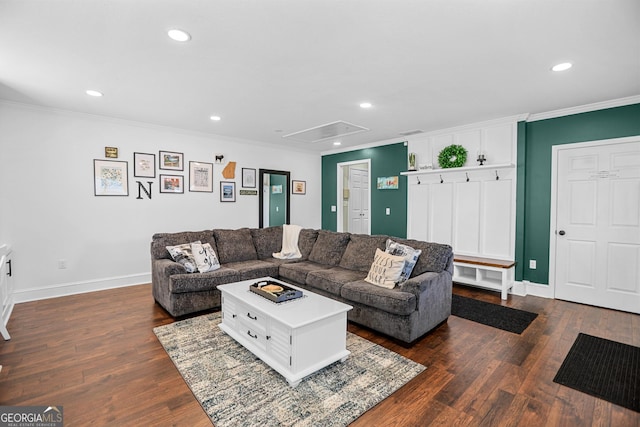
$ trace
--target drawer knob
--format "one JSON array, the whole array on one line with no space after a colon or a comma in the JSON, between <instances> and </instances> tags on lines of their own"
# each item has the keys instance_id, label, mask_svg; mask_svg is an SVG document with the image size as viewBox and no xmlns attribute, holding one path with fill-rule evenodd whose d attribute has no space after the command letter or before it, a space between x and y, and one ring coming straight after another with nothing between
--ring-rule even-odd
<instances>
[{"instance_id":1,"label":"drawer knob","mask_svg":"<svg viewBox=\"0 0 640 427\"><path fill-rule=\"evenodd\" d=\"M247 333L249 336L255 339L259 338L258 337L256 333L256 335L251 334L251 333L248 329Z\"/></svg>"},{"instance_id":2,"label":"drawer knob","mask_svg":"<svg viewBox=\"0 0 640 427\"><path fill-rule=\"evenodd\" d=\"M247 316L248 317L253 320L257 320L257 316L253 317L248 311Z\"/></svg>"}]
</instances>

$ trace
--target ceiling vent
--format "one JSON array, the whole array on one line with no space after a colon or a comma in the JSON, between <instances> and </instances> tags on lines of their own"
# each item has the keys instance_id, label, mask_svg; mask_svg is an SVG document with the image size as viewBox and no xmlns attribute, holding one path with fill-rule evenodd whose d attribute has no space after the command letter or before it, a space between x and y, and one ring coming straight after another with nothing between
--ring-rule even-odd
<instances>
[{"instance_id":1,"label":"ceiling vent","mask_svg":"<svg viewBox=\"0 0 640 427\"><path fill-rule=\"evenodd\" d=\"M417 134L424 133L424 131L419 129L415 129L417 130L411 130L398 133L403 136L409 136Z\"/></svg>"},{"instance_id":2,"label":"ceiling vent","mask_svg":"<svg viewBox=\"0 0 640 427\"><path fill-rule=\"evenodd\" d=\"M289 138L311 143L323 141L329 139L333 139L369 130L368 128L356 125L343 121L338 121L326 124L300 131L284 135L283 138Z\"/></svg>"}]
</instances>

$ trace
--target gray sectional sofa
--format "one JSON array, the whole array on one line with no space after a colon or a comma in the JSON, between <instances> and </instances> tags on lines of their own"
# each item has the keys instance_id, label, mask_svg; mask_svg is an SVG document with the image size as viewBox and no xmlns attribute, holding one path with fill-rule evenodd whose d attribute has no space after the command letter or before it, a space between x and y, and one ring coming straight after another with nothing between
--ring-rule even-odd
<instances>
[{"instance_id":1,"label":"gray sectional sofa","mask_svg":"<svg viewBox=\"0 0 640 427\"><path fill-rule=\"evenodd\" d=\"M151 244L152 272L152 286L154 299L174 317L221 306L218 285L237 281L270 276L353 306L348 315L349 320L408 343L412 342L446 320L451 313L453 257L452 247L445 245L378 235L373 236L308 229L301 229L298 244L303 257L295 260L284 260L273 258L272 254L281 251L283 227L271 227L256 229L245 228L234 230L215 229L196 232L164 233L154 235ZM377 248L384 250L388 238L422 251L409 280L391 289L379 287L365 281ZM210 243L219 259L222 268L206 273L187 273L183 265L173 261L165 247L194 242Z\"/></svg>"}]
</instances>

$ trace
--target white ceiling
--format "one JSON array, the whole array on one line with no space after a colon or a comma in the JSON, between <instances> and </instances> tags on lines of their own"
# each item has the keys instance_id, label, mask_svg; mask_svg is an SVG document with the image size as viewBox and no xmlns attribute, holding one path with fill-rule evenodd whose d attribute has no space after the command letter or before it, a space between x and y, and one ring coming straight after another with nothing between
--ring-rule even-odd
<instances>
[{"instance_id":1,"label":"white ceiling","mask_svg":"<svg viewBox=\"0 0 640 427\"><path fill-rule=\"evenodd\" d=\"M339 120L371 129L342 138L343 148L390 139L404 140L400 132L419 129L428 131L525 113L538 113L631 96L640 95L640 0L177 0L0 0L0 99L169 126L235 138L304 148L320 152L332 149L332 140L307 144L281 136ZM193 40L181 44L166 37L166 30L176 27L188 30ZM563 61L572 61L575 67L563 73L552 73L549 67ZM85 89L97 89L106 95L100 99L86 96ZM365 100L374 106L366 111L358 106ZM211 114L223 117L218 123L208 119Z\"/></svg>"}]
</instances>

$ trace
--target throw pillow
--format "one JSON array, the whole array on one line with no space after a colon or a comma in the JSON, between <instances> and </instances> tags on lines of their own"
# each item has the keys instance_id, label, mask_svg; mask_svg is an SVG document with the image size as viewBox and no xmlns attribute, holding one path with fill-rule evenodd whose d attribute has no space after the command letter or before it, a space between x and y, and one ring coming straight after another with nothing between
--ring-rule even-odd
<instances>
[{"instance_id":1,"label":"throw pillow","mask_svg":"<svg viewBox=\"0 0 640 427\"><path fill-rule=\"evenodd\" d=\"M202 244L199 242L191 243L191 248L192 252L198 271L202 273L216 270L220 268L220 264L215 252L209 243Z\"/></svg>"},{"instance_id":2,"label":"throw pillow","mask_svg":"<svg viewBox=\"0 0 640 427\"><path fill-rule=\"evenodd\" d=\"M402 273L405 262L404 257L392 255L385 252L378 248L376 251L375 257L365 281L375 285L390 289L394 288Z\"/></svg>"},{"instance_id":3,"label":"throw pillow","mask_svg":"<svg viewBox=\"0 0 640 427\"><path fill-rule=\"evenodd\" d=\"M422 251L418 249L415 249L410 246L399 243L387 238L386 245L386 252L393 255L405 257L405 264L398 283L402 283L409 279L413 270Z\"/></svg>"},{"instance_id":4,"label":"throw pillow","mask_svg":"<svg viewBox=\"0 0 640 427\"><path fill-rule=\"evenodd\" d=\"M191 250L191 244L188 243L174 246L166 246L167 251L169 252L173 260L183 265L185 269L188 273L192 273L197 271L196 263ZM199 240L197 243L201 243Z\"/></svg>"}]
</instances>

